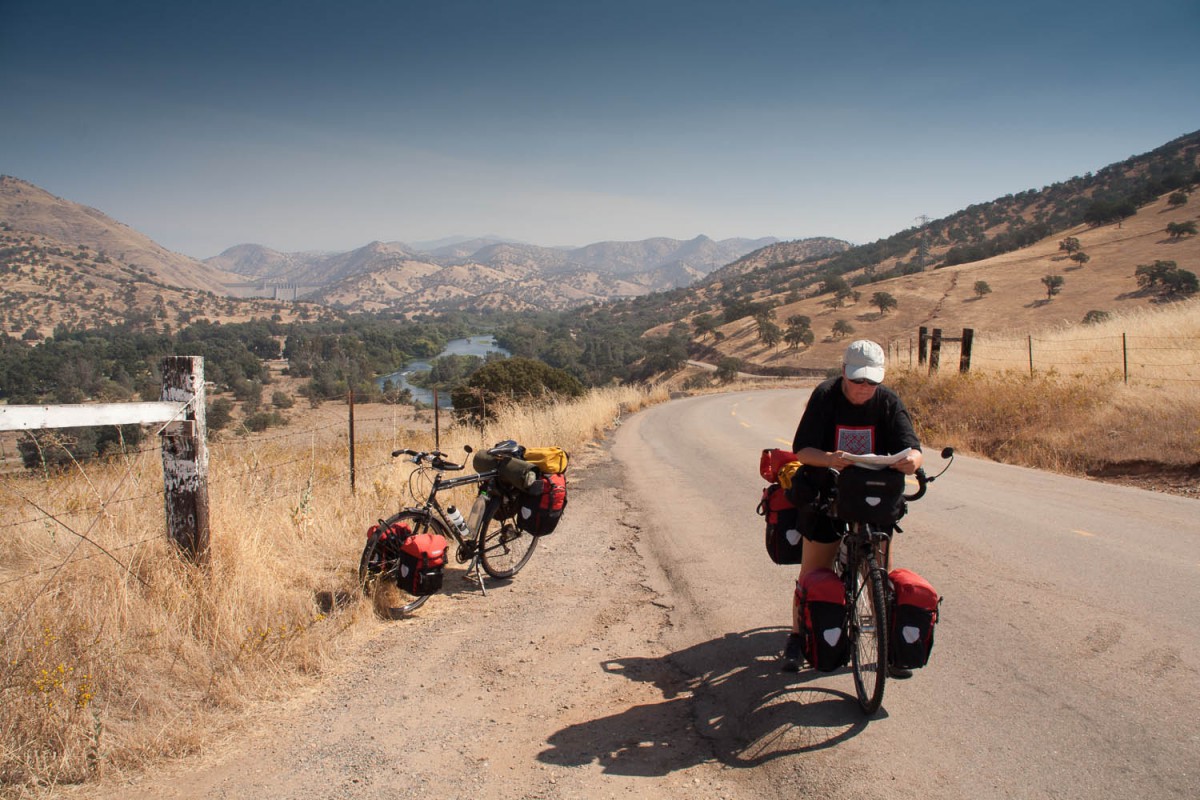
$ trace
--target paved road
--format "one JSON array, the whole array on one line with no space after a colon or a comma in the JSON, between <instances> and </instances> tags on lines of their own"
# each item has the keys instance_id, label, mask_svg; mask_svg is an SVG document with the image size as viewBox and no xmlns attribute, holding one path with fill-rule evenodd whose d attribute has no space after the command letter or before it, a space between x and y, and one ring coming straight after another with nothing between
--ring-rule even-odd
<instances>
[{"instance_id":1,"label":"paved road","mask_svg":"<svg viewBox=\"0 0 1200 800\"><path fill-rule=\"evenodd\" d=\"M620 430L612 452L625 466L632 501L646 509L642 546L660 566L674 604L671 662L687 675L693 695L693 723L720 760L777 796L975 798L1200 797L1200 501L1058 476L961 457L904 520L896 561L927 576L946 598L931 665L908 681L889 681L881 715L867 722L855 706L850 674L783 676L774 664L788 619L795 568L774 566L762 546L762 521L753 511L763 485L756 468L761 447L788 446L807 394L795 388L703 396L656 407L634 416ZM931 446L927 464L931 473L941 464Z\"/></svg>"}]
</instances>

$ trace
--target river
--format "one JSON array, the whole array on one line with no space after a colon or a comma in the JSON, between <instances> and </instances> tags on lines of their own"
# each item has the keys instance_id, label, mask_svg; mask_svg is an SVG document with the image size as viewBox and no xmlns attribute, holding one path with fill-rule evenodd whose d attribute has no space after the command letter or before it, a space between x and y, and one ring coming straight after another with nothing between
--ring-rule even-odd
<instances>
[{"instance_id":1,"label":"river","mask_svg":"<svg viewBox=\"0 0 1200 800\"><path fill-rule=\"evenodd\" d=\"M417 372L428 372L432 367L430 361L419 360L408 363L398 371L376 378L376 383L381 388L390 380L411 391L415 400L426 405L433 405L433 391L411 384L407 377ZM497 352L507 357L511 354L506 350L496 345L494 337L490 335L450 340L437 358L449 355L474 355L483 358L490 352ZM441 408L451 408L449 393L439 393L438 403Z\"/></svg>"}]
</instances>

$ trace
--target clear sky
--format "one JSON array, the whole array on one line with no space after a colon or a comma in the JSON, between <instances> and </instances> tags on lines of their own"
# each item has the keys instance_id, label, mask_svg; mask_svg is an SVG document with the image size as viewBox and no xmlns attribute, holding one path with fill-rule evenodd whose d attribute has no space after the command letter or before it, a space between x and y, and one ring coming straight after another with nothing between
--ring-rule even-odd
<instances>
[{"instance_id":1,"label":"clear sky","mask_svg":"<svg viewBox=\"0 0 1200 800\"><path fill-rule=\"evenodd\" d=\"M1054 183L1152 149L1200 127L1200 3L1195 0L1015 0L981 3L965 0L553 0L205 0L0 0L0 172L31 181L52 193L99 209L176 251L202 258L247 241L286 251L352 249L374 240L414 242L454 235L502 235L547 246L648 238L834 236L862 244L997 196Z\"/></svg>"}]
</instances>

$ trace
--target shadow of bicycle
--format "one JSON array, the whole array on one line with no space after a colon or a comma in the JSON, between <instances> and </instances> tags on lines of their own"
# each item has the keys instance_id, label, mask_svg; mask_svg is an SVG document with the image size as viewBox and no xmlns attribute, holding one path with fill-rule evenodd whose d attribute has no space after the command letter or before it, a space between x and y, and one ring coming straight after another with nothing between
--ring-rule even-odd
<instances>
[{"instance_id":1,"label":"shadow of bicycle","mask_svg":"<svg viewBox=\"0 0 1200 800\"><path fill-rule=\"evenodd\" d=\"M832 748L864 731L867 721L853 696L812 683L840 673L781 673L778 660L785 631L774 627L729 634L659 658L629 657L602 663L605 671L654 685L662 694L663 702L635 706L617 714L566 727L549 737L549 748L538 755L540 761L566 767L596 762L608 773L636 776L662 775L715 758L730 767L754 767L774 759Z\"/></svg>"}]
</instances>

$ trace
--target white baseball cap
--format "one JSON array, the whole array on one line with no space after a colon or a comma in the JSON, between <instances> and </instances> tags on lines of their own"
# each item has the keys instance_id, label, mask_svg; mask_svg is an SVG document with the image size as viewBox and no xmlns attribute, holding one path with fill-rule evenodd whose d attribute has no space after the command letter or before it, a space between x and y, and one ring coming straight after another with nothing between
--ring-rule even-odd
<instances>
[{"instance_id":1,"label":"white baseball cap","mask_svg":"<svg viewBox=\"0 0 1200 800\"><path fill-rule=\"evenodd\" d=\"M858 340L853 342L846 348L843 359L846 377L851 380L867 379L877 383L882 383L885 372L885 357L884 352L880 345L870 340Z\"/></svg>"}]
</instances>

